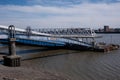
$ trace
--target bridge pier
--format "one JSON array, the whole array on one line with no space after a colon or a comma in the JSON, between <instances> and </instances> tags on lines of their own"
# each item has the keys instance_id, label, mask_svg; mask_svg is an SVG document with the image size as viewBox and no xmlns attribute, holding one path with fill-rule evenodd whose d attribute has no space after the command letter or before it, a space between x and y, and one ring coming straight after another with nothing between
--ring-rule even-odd
<instances>
[{"instance_id":1,"label":"bridge pier","mask_svg":"<svg viewBox=\"0 0 120 80\"><path fill-rule=\"evenodd\" d=\"M4 65L12 67L16 67L20 66L21 61L21 57L17 55L16 56L16 51L15 40L16 42L15 33L15 27L12 25L10 25L8 29L9 33L8 31L8 38L9 44L8 42L9 46L9 55L3 57L4 59Z\"/></svg>"},{"instance_id":2,"label":"bridge pier","mask_svg":"<svg viewBox=\"0 0 120 80\"><path fill-rule=\"evenodd\" d=\"M91 38L94 40L92 42L93 48L96 48L96 43L95 38Z\"/></svg>"}]
</instances>

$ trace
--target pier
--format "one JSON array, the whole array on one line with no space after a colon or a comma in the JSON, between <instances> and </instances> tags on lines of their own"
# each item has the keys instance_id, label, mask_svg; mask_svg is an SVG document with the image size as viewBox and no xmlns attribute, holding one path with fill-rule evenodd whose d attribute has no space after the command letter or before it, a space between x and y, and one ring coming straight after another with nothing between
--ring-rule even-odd
<instances>
[{"instance_id":1,"label":"pier","mask_svg":"<svg viewBox=\"0 0 120 80\"><path fill-rule=\"evenodd\" d=\"M115 50L119 48L119 45L113 45L115 44L109 45L105 45L97 43L96 44L95 38L99 38L101 36L97 36L97 34L92 29L88 28L65 28L47 29L39 29L39 31L33 30L29 27L28 27L25 29L16 28L14 25L10 25L9 27L5 26L0 26L0 43L8 44L9 46L9 55L3 57L4 59L4 63L5 65L15 67L20 66L20 63L21 57L17 55L16 54L15 44L29 45L36 46L45 47L49 49L61 49L78 50L89 50L103 52L107 52L113 50Z\"/></svg>"},{"instance_id":2,"label":"pier","mask_svg":"<svg viewBox=\"0 0 120 80\"><path fill-rule=\"evenodd\" d=\"M16 67L20 66L20 56L16 55L16 49L15 40L16 42L15 33L15 27L12 25L11 24L8 28L8 39L9 51L9 55L5 56L3 56L4 60L4 65L12 67Z\"/></svg>"},{"instance_id":3,"label":"pier","mask_svg":"<svg viewBox=\"0 0 120 80\"><path fill-rule=\"evenodd\" d=\"M56 47L59 48L65 48L67 46L71 45L80 47L79 49L83 48L81 47L92 48L94 45L92 43L87 41L88 38L91 38L89 39L94 40L94 38L99 37L92 31L94 30L88 29L75 29L77 28L73 29L59 29L61 30L54 29L57 31L51 30L53 31L48 31L48 30L45 32L41 32L33 31L29 28L25 29L27 30L23 29L15 28L15 32L16 36L15 34L16 41L14 42L22 44L31 45L46 47L53 48L53 47L56 48ZM8 27L4 26L0 26L0 32L4 34L0 35L1 36L3 37L0 38L0 42L3 43L8 43L8 35L9 35L8 31ZM44 29L43 31L45 31Z\"/></svg>"}]
</instances>

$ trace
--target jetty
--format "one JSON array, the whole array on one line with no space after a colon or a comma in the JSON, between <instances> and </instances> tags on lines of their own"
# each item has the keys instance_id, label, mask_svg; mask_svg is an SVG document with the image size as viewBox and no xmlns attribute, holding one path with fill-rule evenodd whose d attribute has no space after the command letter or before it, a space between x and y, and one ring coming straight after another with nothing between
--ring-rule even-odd
<instances>
[{"instance_id":1,"label":"jetty","mask_svg":"<svg viewBox=\"0 0 120 80\"><path fill-rule=\"evenodd\" d=\"M92 29L88 28L63 28L45 29L38 29L39 31L32 29L29 27L28 27L25 29L16 28L14 25L6 26L4 26L0 25L0 42L1 44L5 44L9 45L9 55L3 57L4 59L4 64L10 66L20 66L20 62L21 58L20 56L16 55L16 44L29 45L36 46L45 47L49 49L62 49L79 50L89 50L103 52L107 52L113 50L115 50L119 48L119 45L111 44L107 45L99 43L96 43L95 38L99 38L102 36L98 36Z\"/></svg>"},{"instance_id":2,"label":"jetty","mask_svg":"<svg viewBox=\"0 0 120 80\"><path fill-rule=\"evenodd\" d=\"M95 38L99 38L102 36L99 36L94 32L95 31L89 28L56 28L48 29L50 28L46 29L45 28L34 30L36 29L31 29L31 27L27 27L26 29L22 29L18 28L14 27L16 28L11 32L15 32L11 35L14 35L16 45L17 44L31 45L38 46L45 47L53 49L56 48L68 49L83 50L90 50L101 51L105 52L106 50L106 48L112 50L113 50L119 47L118 45L113 44L112 46L104 45L97 43L96 44ZM9 41L9 37L10 33L9 32L9 27L0 25L0 43L7 43L8 45ZM103 49L105 50L102 50Z\"/></svg>"}]
</instances>

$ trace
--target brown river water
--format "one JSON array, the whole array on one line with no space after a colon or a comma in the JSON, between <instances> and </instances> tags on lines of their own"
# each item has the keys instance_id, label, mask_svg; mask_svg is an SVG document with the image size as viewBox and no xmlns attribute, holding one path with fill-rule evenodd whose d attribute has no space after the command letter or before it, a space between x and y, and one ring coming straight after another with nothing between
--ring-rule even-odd
<instances>
[{"instance_id":1,"label":"brown river water","mask_svg":"<svg viewBox=\"0 0 120 80\"><path fill-rule=\"evenodd\" d=\"M120 80L120 49L109 52L99 52L85 51L81 51L65 50L59 49L61 50L43 50L38 47L34 48L35 47L29 47L23 46L23 47L18 47L17 50L19 54L22 53L23 53L25 59L27 53L33 53L37 54L38 53L42 54L42 52L47 53L56 53L61 54L63 55L47 56L49 57L38 58L27 60L26 61L31 64L47 71L48 71L62 75L71 80ZM99 34L103 36L102 38L97 40L99 42L113 43L118 44L120 45L120 34ZM21 52L20 50L22 48ZM64 54L65 53L67 54Z\"/></svg>"}]
</instances>

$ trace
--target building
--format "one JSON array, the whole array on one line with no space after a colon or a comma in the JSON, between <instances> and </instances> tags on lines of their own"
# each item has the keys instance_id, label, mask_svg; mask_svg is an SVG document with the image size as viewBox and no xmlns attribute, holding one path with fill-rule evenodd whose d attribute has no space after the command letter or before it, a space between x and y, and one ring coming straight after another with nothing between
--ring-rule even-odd
<instances>
[{"instance_id":1,"label":"building","mask_svg":"<svg viewBox=\"0 0 120 80\"><path fill-rule=\"evenodd\" d=\"M110 31L109 26L104 26L104 32L109 32Z\"/></svg>"},{"instance_id":2,"label":"building","mask_svg":"<svg viewBox=\"0 0 120 80\"><path fill-rule=\"evenodd\" d=\"M104 28L100 29L100 28L94 31L97 33L120 33L120 28L111 28L108 26L104 26Z\"/></svg>"},{"instance_id":3,"label":"building","mask_svg":"<svg viewBox=\"0 0 120 80\"><path fill-rule=\"evenodd\" d=\"M115 28L115 32L120 32L120 28Z\"/></svg>"}]
</instances>

